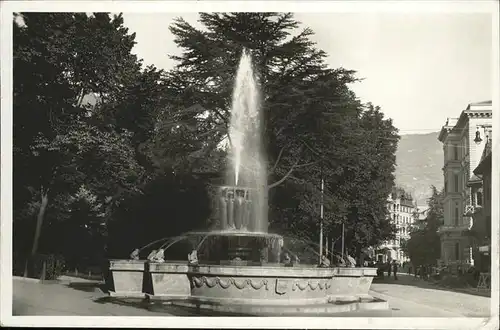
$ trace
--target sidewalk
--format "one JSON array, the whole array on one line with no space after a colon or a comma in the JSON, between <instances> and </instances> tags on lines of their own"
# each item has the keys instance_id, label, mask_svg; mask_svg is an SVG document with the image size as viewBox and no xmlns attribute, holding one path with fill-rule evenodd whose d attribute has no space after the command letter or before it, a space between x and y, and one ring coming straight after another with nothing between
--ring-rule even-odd
<instances>
[{"instance_id":1,"label":"sidewalk","mask_svg":"<svg viewBox=\"0 0 500 330\"><path fill-rule=\"evenodd\" d=\"M13 303L12 307L13 315L29 315L33 316L37 315L60 316L72 315L75 316L169 316L165 313L158 313L135 307L117 305L104 302L100 299L108 296L99 287L100 283L78 278L70 278L64 277L59 281L43 282L39 283L25 279L13 278Z\"/></svg>"},{"instance_id":2,"label":"sidewalk","mask_svg":"<svg viewBox=\"0 0 500 330\"><path fill-rule=\"evenodd\" d=\"M381 278L376 278L373 283L396 283L396 281L404 280L406 282L398 284L408 284L407 279L411 281L411 285L417 285L421 287L431 288L443 290L453 292L462 293L480 296L485 297L491 297L491 291L479 290L473 287L465 288L456 288L448 286L440 285L440 283L432 279L424 280L419 277L415 277L414 275L409 275L406 273L398 273L398 280L394 280L393 273L389 278L386 274L383 279Z\"/></svg>"}]
</instances>

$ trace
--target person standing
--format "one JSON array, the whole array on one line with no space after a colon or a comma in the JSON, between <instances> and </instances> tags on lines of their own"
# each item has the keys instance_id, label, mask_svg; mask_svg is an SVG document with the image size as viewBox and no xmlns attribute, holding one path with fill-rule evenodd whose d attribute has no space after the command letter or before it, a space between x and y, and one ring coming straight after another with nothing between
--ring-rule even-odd
<instances>
[{"instance_id":1,"label":"person standing","mask_svg":"<svg viewBox=\"0 0 500 330\"><path fill-rule=\"evenodd\" d=\"M388 277L392 276L391 275L391 265L390 261L388 261L386 266L388 270Z\"/></svg>"},{"instance_id":2,"label":"person standing","mask_svg":"<svg viewBox=\"0 0 500 330\"><path fill-rule=\"evenodd\" d=\"M396 261L394 259L392 266L393 267L394 279L396 280L398 279L397 276L398 265Z\"/></svg>"}]
</instances>

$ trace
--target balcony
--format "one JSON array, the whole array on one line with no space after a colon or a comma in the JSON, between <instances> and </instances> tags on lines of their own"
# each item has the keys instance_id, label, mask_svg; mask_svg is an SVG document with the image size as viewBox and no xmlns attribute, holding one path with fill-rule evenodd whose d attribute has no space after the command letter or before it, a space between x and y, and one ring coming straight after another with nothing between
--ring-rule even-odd
<instances>
[{"instance_id":1,"label":"balcony","mask_svg":"<svg viewBox=\"0 0 500 330\"><path fill-rule=\"evenodd\" d=\"M466 205L465 207L463 216L466 217L471 217L475 212L475 206L471 205Z\"/></svg>"},{"instance_id":2,"label":"balcony","mask_svg":"<svg viewBox=\"0 0 500 330\"><path fill-rule=\"evenodd\" d=\"M472 217L476 214L480 212L482 210L482 206L478 205L466 205L464 209L464 213L463 216L466 217Z\"/></svg>"}]
</instances>

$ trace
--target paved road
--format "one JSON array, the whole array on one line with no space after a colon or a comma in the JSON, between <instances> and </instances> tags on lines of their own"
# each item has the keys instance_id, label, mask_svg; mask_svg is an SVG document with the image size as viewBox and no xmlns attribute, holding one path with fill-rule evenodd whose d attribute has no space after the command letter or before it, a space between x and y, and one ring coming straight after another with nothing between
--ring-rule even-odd
<instances>
[{"instance_id":1,"label":"paved road","mask_svg":"<svg viewBox=\"0 0 500 330\"><path fill-rule=\"evenodd\" d=\"M384 283L373 283L371 288L373 296L378 296L388 301L392 308L398 309L405 314L396 316L421 316L417 314L422 312L422 316L431 316L435 317L444 316L452 316L479 317L488 317L490 314L490 303L491 299L487 297L447 290L435 286L426 281L407 275L399 275L398 280L390 279L385 280ZM404 306L408 303L408 307ZM413 315L407 315L409 313Z\"/></svg>"},{"instance_id":2,"label":"paved road","mask_svg":"<svg viewBox=\"0 0 500 330\"><path fill-rule=\"evenodd\" d=\"M171 314L154 312L144 308L119 305L108 302L104 303L98 299L108 296L94 283L84 282L62 284L58 283L44 284L14 280L13 287L13 315L51 315L108 316L144 316L191 315L177 310ZM390 310L384 311L362 311L339 314L335 316L385 317L389 316L400 317L452 317L475 316L488 317L490 298L483 297L462 293L451 292L432 288L424 281L401 275L398 281L391 280L386 283L373 283L371 294L388 301L390 306Z\"/></svg>"}]
</instances>

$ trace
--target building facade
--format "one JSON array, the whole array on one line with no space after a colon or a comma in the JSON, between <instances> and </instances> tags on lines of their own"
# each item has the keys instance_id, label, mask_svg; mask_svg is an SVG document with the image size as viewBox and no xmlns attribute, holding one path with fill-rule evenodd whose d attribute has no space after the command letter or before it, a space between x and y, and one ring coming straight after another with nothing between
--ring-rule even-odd
<instances>
[{"instance_id":1,"label":"building facade","mask_svg":"<svg viewBox=\"0 0 500 330\"><path fill-rule=\"evenodd\" d=\"M473 204L468 210L468 216L471 216L473 220L473 225L470 231L470 235L472 242L474 265L480 272L491 272L491 211L492 201L491 197L492 185L492 133L484 137L487 141L479 164L473 172L475 180L472 181L470 185L472 190ZM480 183L477 182L479 178Z\"/></svg>"},{"instance_id":2,"label":"building facade","mask_svg":"<svg viewBox=\"0 0 500 330\"><path fill-rule=\"evenodd\" d=\"M407 261L409 261L409 257L401 250L401 244L403 240L409 240L411 228L414 222L414 216L415 206L412 196L400 188L394 188L387 201L387 207L390 215L391 223L395 225L397 230L395 239L384 242L377 250L378 252L376 258L384 262L395 260L400 263Z\"/></svg>"},{"instance_id":3,"label":"building facade","mask_svg":"<svg viewBox=\"0 0 500 330\"><path fill-rule=\"evenodd\" d=\"M441 259L437 262L451 267L452 269L459 265L466 268L474 263L472 252L472 242L468 233L473 223L470 210L476 203L477 197L472 194L473 190L470 185L470 180L474 181L473 171L479 164L486 140L483 136L491 135L491 113L492 105L491 101L472 103L460 114L459 118L449 118L442 128L438 138L443 145L444 161L443 171L444 185L444 222L438 231L441 242Z\"/></svg>"}]
</instances>

